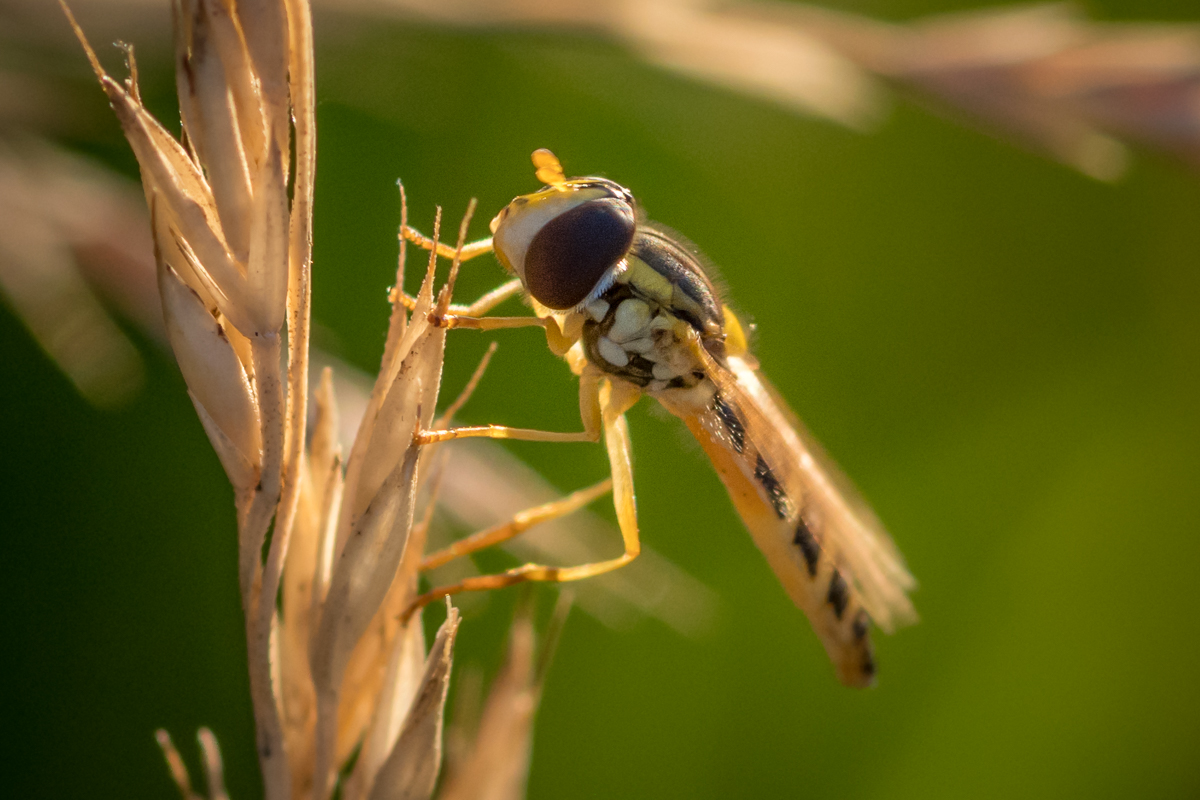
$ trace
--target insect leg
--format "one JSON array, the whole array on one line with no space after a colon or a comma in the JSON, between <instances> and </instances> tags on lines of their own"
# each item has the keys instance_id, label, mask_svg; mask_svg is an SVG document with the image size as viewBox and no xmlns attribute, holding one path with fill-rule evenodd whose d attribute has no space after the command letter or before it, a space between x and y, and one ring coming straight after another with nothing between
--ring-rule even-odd
<instances>
[{"instance_id":1,"label":"insect leg","mask_svg":"<svg viewBox=\"0 0 1200 800\"><path fill-rule=\"evenodd\" d=\"M490 424L475 426L465 426L436 430L420 431L416 437L416 444L423 446L463 438L483 438L546 442L596 442L598 437L588 431L576 432L554 432Z\"/></svg>"},{"instance_id":2,"label":"insect leg","mask_svg":"<svg viewBox=\"0 0 1200 800\"><path fill-rule=\"evenodd\" d=\"M520 280L514 278L482 296L474 302L468 305L451 305L449 311L453 314L474 317L483 316L509 298L521 292L522 286Z\"/></svg>"},{"instance_id":3,"label":"insect leg","mask_svg":"<svg viewBox=\"0 0 1200 800\"><path fill-rule=\"evenodd\" d=\"M460 592L498 589L524 582L563 582L579 580L606 573L626 565L640 554L640 545L633 488L630 439L624 413L639 396L636 389L617 386L605 378L601 383L597 394L612 473L612 487L615 507L624 545L624 552L616 558L572 567L555 567L536 564L526 564L502 573L468 578L457 583L435 588L416 598L400 617L406 621L416 610L440 598ZM585 420L597 415L585 414Z\"/></svg>"},{"instance_id":4,"label":"insect leg","mask_svg":"<svg viewBox=\"0 0 1200 800\"><path fill-rule=\"evenodd\" d=\"M416 435L416 443L423 446L463 438L483 438L549 442L597 442L600 437L599 423L601 416L599 412L594 412L587 406L600 402L602 398L595 389L598 378L590 374L585 374L580 381L581 408L584 432L555 432L495 425L462 426L436 430L419 431Z\"/></svg>"},{"instance_id":5,"label":"insect leg","mask_svg":"<svg viewBox=\"0 0 1200 800\"><path fill-rule=\"evenodd\" d=\"M596 484L577 491L565 497L516 513L510 520L461 539L443 549L425 556L420 565L422 571L434 569L443 565L454 559L509 540L535 525L568 515L584 507L612 489L612 479L606 479Z\"/></svg>"},{"instance_id":6,"label":"insect leg","mask_svg":"<svg viewBox=\"0 0 1200 800\"><path fill-rule=\"evenodd\" d=\"M492 330L525 327L539 327L546 328L548 322L540 317L532 316L502 317L479 317L448 313L444 314L431 314L431 322L441 327L450 328L459 328L477 330Z\"/></svg>"},{"instance_id":7,"label":"insect leg","mask_svg":"<svg viewBox=\"0 0 1200 800\"><path fill-rule=\"evenodd\" d=\"M463 245L461 249L442 242L437 242L404 224L401 230L402 236L409 241L426 250L432 250L436 247L437 254L443 258L452 259L458 258L459 263L465 262L486 253L492 252L492 237ZM521 282L516 278L485 294L471 305L451 305L449 311L455 315L464 315L472 317L482 316L510 297L520 292L522 288ZM405 305L411 309L415 303L410 304L406 301ZM406 297L401 300L412 300Z\"/></svg>"},{"instance_id":8,"label":"insect leg","mask_svg":"<svg viewBox=\"0 0 1200 800\"><path fill-rule=\"evenodd\" d=\"M436 243L437 252L439 256L449 259L453 259L458 255L460 262L464 262L489 252L493 249L491 236L471 243L465 244L460 251L455 247L441 242ZM425 250L433 250L435 246L434 240L423 235L405 224L401 229L401 236Z\"/></svg>"},{"instance_id":9,"label":"insect leg","mask_svg":"<svg viewBox=\"0 0 1200 800\"><path fill-rule=\"evenodd\" d=\"M457 304L449 305L448 310L451 315L461 316L479 317L484 315L511 297L521 292L522 286L519 279L513 279L488 292L472 303L467 305ZM399 293L398 299L410 312L416 308L416 299L406 293Z\"/></svg>"}]
</instances>

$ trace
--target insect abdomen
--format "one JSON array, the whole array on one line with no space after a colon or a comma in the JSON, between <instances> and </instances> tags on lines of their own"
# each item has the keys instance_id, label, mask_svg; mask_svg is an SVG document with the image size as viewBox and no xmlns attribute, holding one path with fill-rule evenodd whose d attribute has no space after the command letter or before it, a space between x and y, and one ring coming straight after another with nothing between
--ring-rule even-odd
<instances>
[{"instance_id":1,"label":"insect abdomen","mask_svg":"<svg viewBox=\"0 0 1200 800\"><path fill-rule=\"evenodd\" d=\"M833 556L820 543L819 521L806 518L803 497L790 497L779 476L759 449L741 411L732 400L715 391L710 405L700 414L680 415L708 455L751 534L793 601L806 613L838 670L839 679L848 686L870 686L876 672L869 632L870 618Z\"/></svg>"}]
</instances>

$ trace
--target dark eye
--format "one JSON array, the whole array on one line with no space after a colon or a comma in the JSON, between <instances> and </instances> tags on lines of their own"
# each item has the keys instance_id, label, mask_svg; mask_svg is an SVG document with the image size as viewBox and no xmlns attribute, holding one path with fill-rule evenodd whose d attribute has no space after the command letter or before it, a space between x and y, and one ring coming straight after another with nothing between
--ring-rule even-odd
<instances>
[{"instance_id":1,"label":"dark eye","mask_svg":"<svg viewBox=\"0 0 1200 800\"><path fill-rule=\"evenodd\" d=\"M558 310L571 309L586 299L608 271L624 257L631 247L635 230L634 214L629 204L614 198L605 198L586 202L552 219L539 230L530 243L524 258L524 283L531 295L545 306Z\"/></svg>"}]
</instances>

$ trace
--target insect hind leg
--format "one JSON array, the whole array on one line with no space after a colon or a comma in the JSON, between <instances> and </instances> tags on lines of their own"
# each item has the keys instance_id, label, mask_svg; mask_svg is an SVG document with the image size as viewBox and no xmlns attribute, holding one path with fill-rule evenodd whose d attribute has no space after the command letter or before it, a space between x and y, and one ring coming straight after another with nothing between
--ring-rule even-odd
<instances>
[{"instance_id":1,"label":"insect hind leg","mask_svg":"<svg viewBox=\"0 0 1200 800\"><path fill-rule=\"evenodd\" d=\"M526 582L566 582L580 580L610 572L632 562L641 551L632 476L631 447L628 426L623 414L638 397L637 393L603 380L596 394L586 394L586 378L581 384L581 397L597 397L610 462L612 489L616 513L625 551L616 558L576 566L560 567L528 563L501 573L468 578L456 583L434 588L416 598L402 614L402 620L406 620L418 610L433 601L460 592L498 589ZM589 415L585 409L585 424Z\"/></svg>"},{"instance_id":2,"label":"insect hind leg","mask_svg":"<svg viewBox=\"0 0 1200 800\"><path fill-rule=\"evenodd\" d=\"M596 484L554 501L519 512L507 521L458 540L445 548L425 556L420 565L422 571L435 569L455 559L505 542L535 525L564 517L584 507L611 490L611 479L606 479Z\"/></svg>"}]
</instances>

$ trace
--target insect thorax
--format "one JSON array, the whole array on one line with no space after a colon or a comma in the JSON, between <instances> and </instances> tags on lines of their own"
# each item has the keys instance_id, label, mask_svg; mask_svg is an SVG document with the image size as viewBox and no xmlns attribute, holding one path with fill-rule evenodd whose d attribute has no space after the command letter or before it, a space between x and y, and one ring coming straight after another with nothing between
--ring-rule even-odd
<instances>
[{"instance_id":1,"label":"insect thorax","mask_svg":"<svg viewBox=\"0 0 1200 800\"><path fill-rule=\"evenodd\" d=\"M709 281L695 262L677 244L653 232L640 234L626 260L627 264L609 289L580 309L586 318L582 336L587 359L605 373L623 378L651 394L672 390L690 390L705 381L705 369L687 341L696 336L708 352L721 362L724 358L724 334L720 308Z\"/></svg>"}]
</instances>

